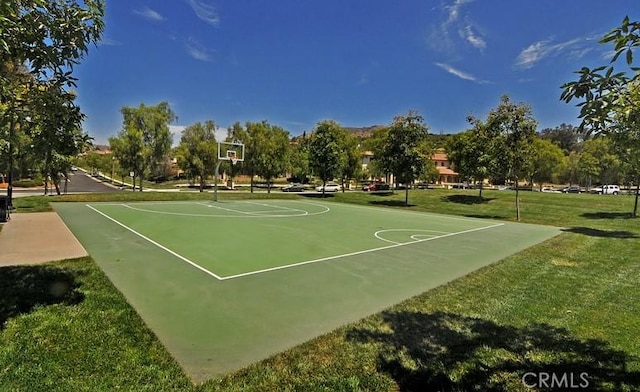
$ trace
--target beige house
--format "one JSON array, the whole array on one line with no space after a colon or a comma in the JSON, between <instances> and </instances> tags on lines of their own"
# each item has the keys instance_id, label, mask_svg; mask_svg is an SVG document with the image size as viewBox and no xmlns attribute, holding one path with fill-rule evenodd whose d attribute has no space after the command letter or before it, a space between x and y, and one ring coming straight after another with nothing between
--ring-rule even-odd
<instances>
[{"instance_id":1,"label":"beige house","mask_svg":"<svg viewBox=\"0 0 640 392\"><path fill-rule=\"evenodd\" d=\"M442 185L446 185L460 182L459 181L459 174L452 169L451 164L446 153L442 150L438 150L433 154L432 158L439 173L439 177L436 184Z\"/></svg>"},{"instance_id":2,"label":"beige house","mask_svg":"<svg viewBox=\"0 0 640 392\"><path fill-rule=\"evenodd\" d=\"M432 161L434 162L435 166L439 173L439 177L436 182L436 184L445 186L457 183L459 183L459 174L452 169L451 164L444 150L437 150L432 156ZM361 161L363 170L365 170L374 158L374 155L372 151L363 151Z\"/></svg>"}]
</instances>

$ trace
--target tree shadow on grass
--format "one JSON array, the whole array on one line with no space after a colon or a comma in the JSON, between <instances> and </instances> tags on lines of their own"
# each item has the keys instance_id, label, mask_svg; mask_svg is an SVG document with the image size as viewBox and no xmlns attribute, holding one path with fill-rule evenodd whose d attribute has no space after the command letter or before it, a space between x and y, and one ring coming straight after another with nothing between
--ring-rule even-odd
<instances>
[{"instance_id":1,"label":"tree shadow on grass","mask_svg":"<svg viewBox=\"0 0 640 392\"><path fill-rule=\"evenodd\" d=\"M505 215L501 215L483 214L466 214L463 216L473 218L487 219L502 220L508 219L509 217Z\"/></svg>"},{"instance_id":2,"label":"tree shadow on grass","mask_svg":"<svg viewBox=\"0 0 640 392\"><path fill-rule=\"evenodd\" d=\"M523 327L501 325L489 320L469 317L448 312L423 313L387 311L383 313L384 329L354 329L347 332L348 338L361 343L379 343L381 347L377 363L378 370L387 374L395 380L402 391L420 391L424 390L443 391L500 391L525 390L522 380L526 373L539 373L555 374L560 380L564 374L567 383L572 374L574 384L588 382L587 390L622 390L626 387L631 391L640 386L640 372L627 370L629 363L638 360L625 352L614 349L605 341L593 339L589 340L578 339L566 329L544 324L534 324ZM536 382L536 377L530 375L527 383Z\"/></svg>"},{"instance_id":3,"label":"tree shadow on grass","mask_svg":"<svg viewBox=\"0 0 640 392\"><path fill-rule=\"evenodd\" d=\"M612 212L590 212L581 214L582 217L589 219L632 219L633 217L632 213Z\"/></svg>"},{"instance_id":4,"label":"tree shadow on grass","mask_svg":"<svg viewBox=\"0 0 640 392\"><path fill-rule=\"evenodd\" d=\"M416 205L414 204L409 203L409 205L405 204L404 200L373 200L368 202L372 205L379 206L404 207L413 207Z\"/></svg>"},{"instance_id":5,"label":"tree shadow on grass","mask_svg":"<svg viewBox=\"0 0 640 392\"><path fill-rule=\"evenodd\" d=\"M78 304L84 299L84 295L78 290L80 286L72 273L63 269L49 266L13 266L0 268L0 330L7 320L18 315L28 313L37 306L57 304L72 305Z\"/></svg>"},{"instance_id":6,"label":"tree shadow on grass","mask_svg":"<svg viewBox=\"0 0 640 392\"><path fill-rule=\"evenodd\" d=\"M458 194L454 195L442 196L442 202L450 202L454 203L471 205L478 204L484 204L490 202L496 198L491 198L481 197L477 195L465 195Z\"/></svg>"},{"instance_id":7,"label":"tree shadow on grass","mask_svg":"<svg viewBox=\"0 0 640 392\"><path fill-rule=\"evenodd\" d=\"M595 237L612 238L629 239L634 238L638 238L637 234L628 231L620 230L610 231L597 229L586 227L573 227L569 228L563 229L561 231L575 233Z\"/></svg>"}]
</instances>

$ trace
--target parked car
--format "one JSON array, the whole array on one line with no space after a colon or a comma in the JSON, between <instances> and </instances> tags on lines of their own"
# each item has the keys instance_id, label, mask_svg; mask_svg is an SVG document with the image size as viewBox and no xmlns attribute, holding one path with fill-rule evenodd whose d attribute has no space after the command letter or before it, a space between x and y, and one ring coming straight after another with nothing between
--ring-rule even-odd
<instances>
[{"instance_id":1,"label":"parked car","mask_svg":"<svg viewBox=\"0 0 640 392\"><path fill-rule=\"evenodd\" d=\"M337 192L341 190L341 186L340 185L335 183L329 182L324 185L324 192ZM321 185L316 187L316 191L321 192L323 191L323 186Z\"/></svg>"},{"instance_id":2,"label":"parked car","mask_svg":"<svg viewBox=\"0 0 640 392\"><path fill-rule=\"evenodd\" d=\"M387 184L383 183L372 183L363 187L363 191L376 191L389 190L390 188L391 187Z\"/></svg>"},{"instance_id":3,"label":"parked car","mask_svg":"<svg viewBox=\"0 0 640 392\"><path fill-rule=\"evenodd\" d=\"M562 189L562 193L582 193L582 191L581 187L576 185L571 185L573 186L569 186Z\"/></svg>"},{"instance_id":4,"label":"parked car","mask_svg":"<svg viewBox=\"0 0 640 392\"><path fill-rule=\"evenodd\" d=\"M302 192L306 190L306 186L304 184L296 183L291 183L281 188L281 191L286 192Z\"/></svg>"},{"instance_id":5,"label":"parked car","mask_svg":"<svg viewBox=\"0 0 640 392\"><path fill-rule=\"evenodd\" d=\"M620 189L618 185L603 185L594 188L590 190L590 193L601 194L606 194L617 195L620 193Z\"/></svg>"},{"instance_id":6,"label":"parked car","mask_svg":"<svg viewBox=\"0 0 640 392\"><path fill-rule=\"evenodd\" d=\"M541 190L541 192L546 193L560 193L560 191L555 189L552 187L543 187Z\"/></svg>"}]
</instances>

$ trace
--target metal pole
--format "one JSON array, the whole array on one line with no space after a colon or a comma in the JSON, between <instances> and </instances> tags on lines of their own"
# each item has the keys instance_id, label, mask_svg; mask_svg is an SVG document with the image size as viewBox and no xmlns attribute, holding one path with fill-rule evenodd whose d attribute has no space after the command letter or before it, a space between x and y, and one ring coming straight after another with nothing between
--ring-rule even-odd
<instances>
[{"instance_id":1,"label":"metal pole","mask_svg":"<svg viewBox=\"0 0 640 392\"><path fill-rule=\"evenodd\" d=\"M217 189L218 191L217 181L219 172L219 168L222 162L222 160L218 160L218 162L215 169L214 178L214 202L217 202L218 200Z\"/></svg>"}]
</instances>

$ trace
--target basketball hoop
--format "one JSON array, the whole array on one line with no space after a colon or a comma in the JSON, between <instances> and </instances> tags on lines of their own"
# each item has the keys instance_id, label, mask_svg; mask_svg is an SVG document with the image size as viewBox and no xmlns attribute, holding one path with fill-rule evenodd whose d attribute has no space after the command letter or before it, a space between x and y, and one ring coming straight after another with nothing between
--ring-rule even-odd
<instances>
[{"instance_id":1,"label":"basketball hoop","mask_svg":"<svg viewBox=\"0 0 640 392\"><path fill-rule=\"evenodd\" d=\"M231 161L232 165L234 165L237 163L238 159L235 151L228 151L227 155L229 160Z\"/></svg>"}]
</instances>

